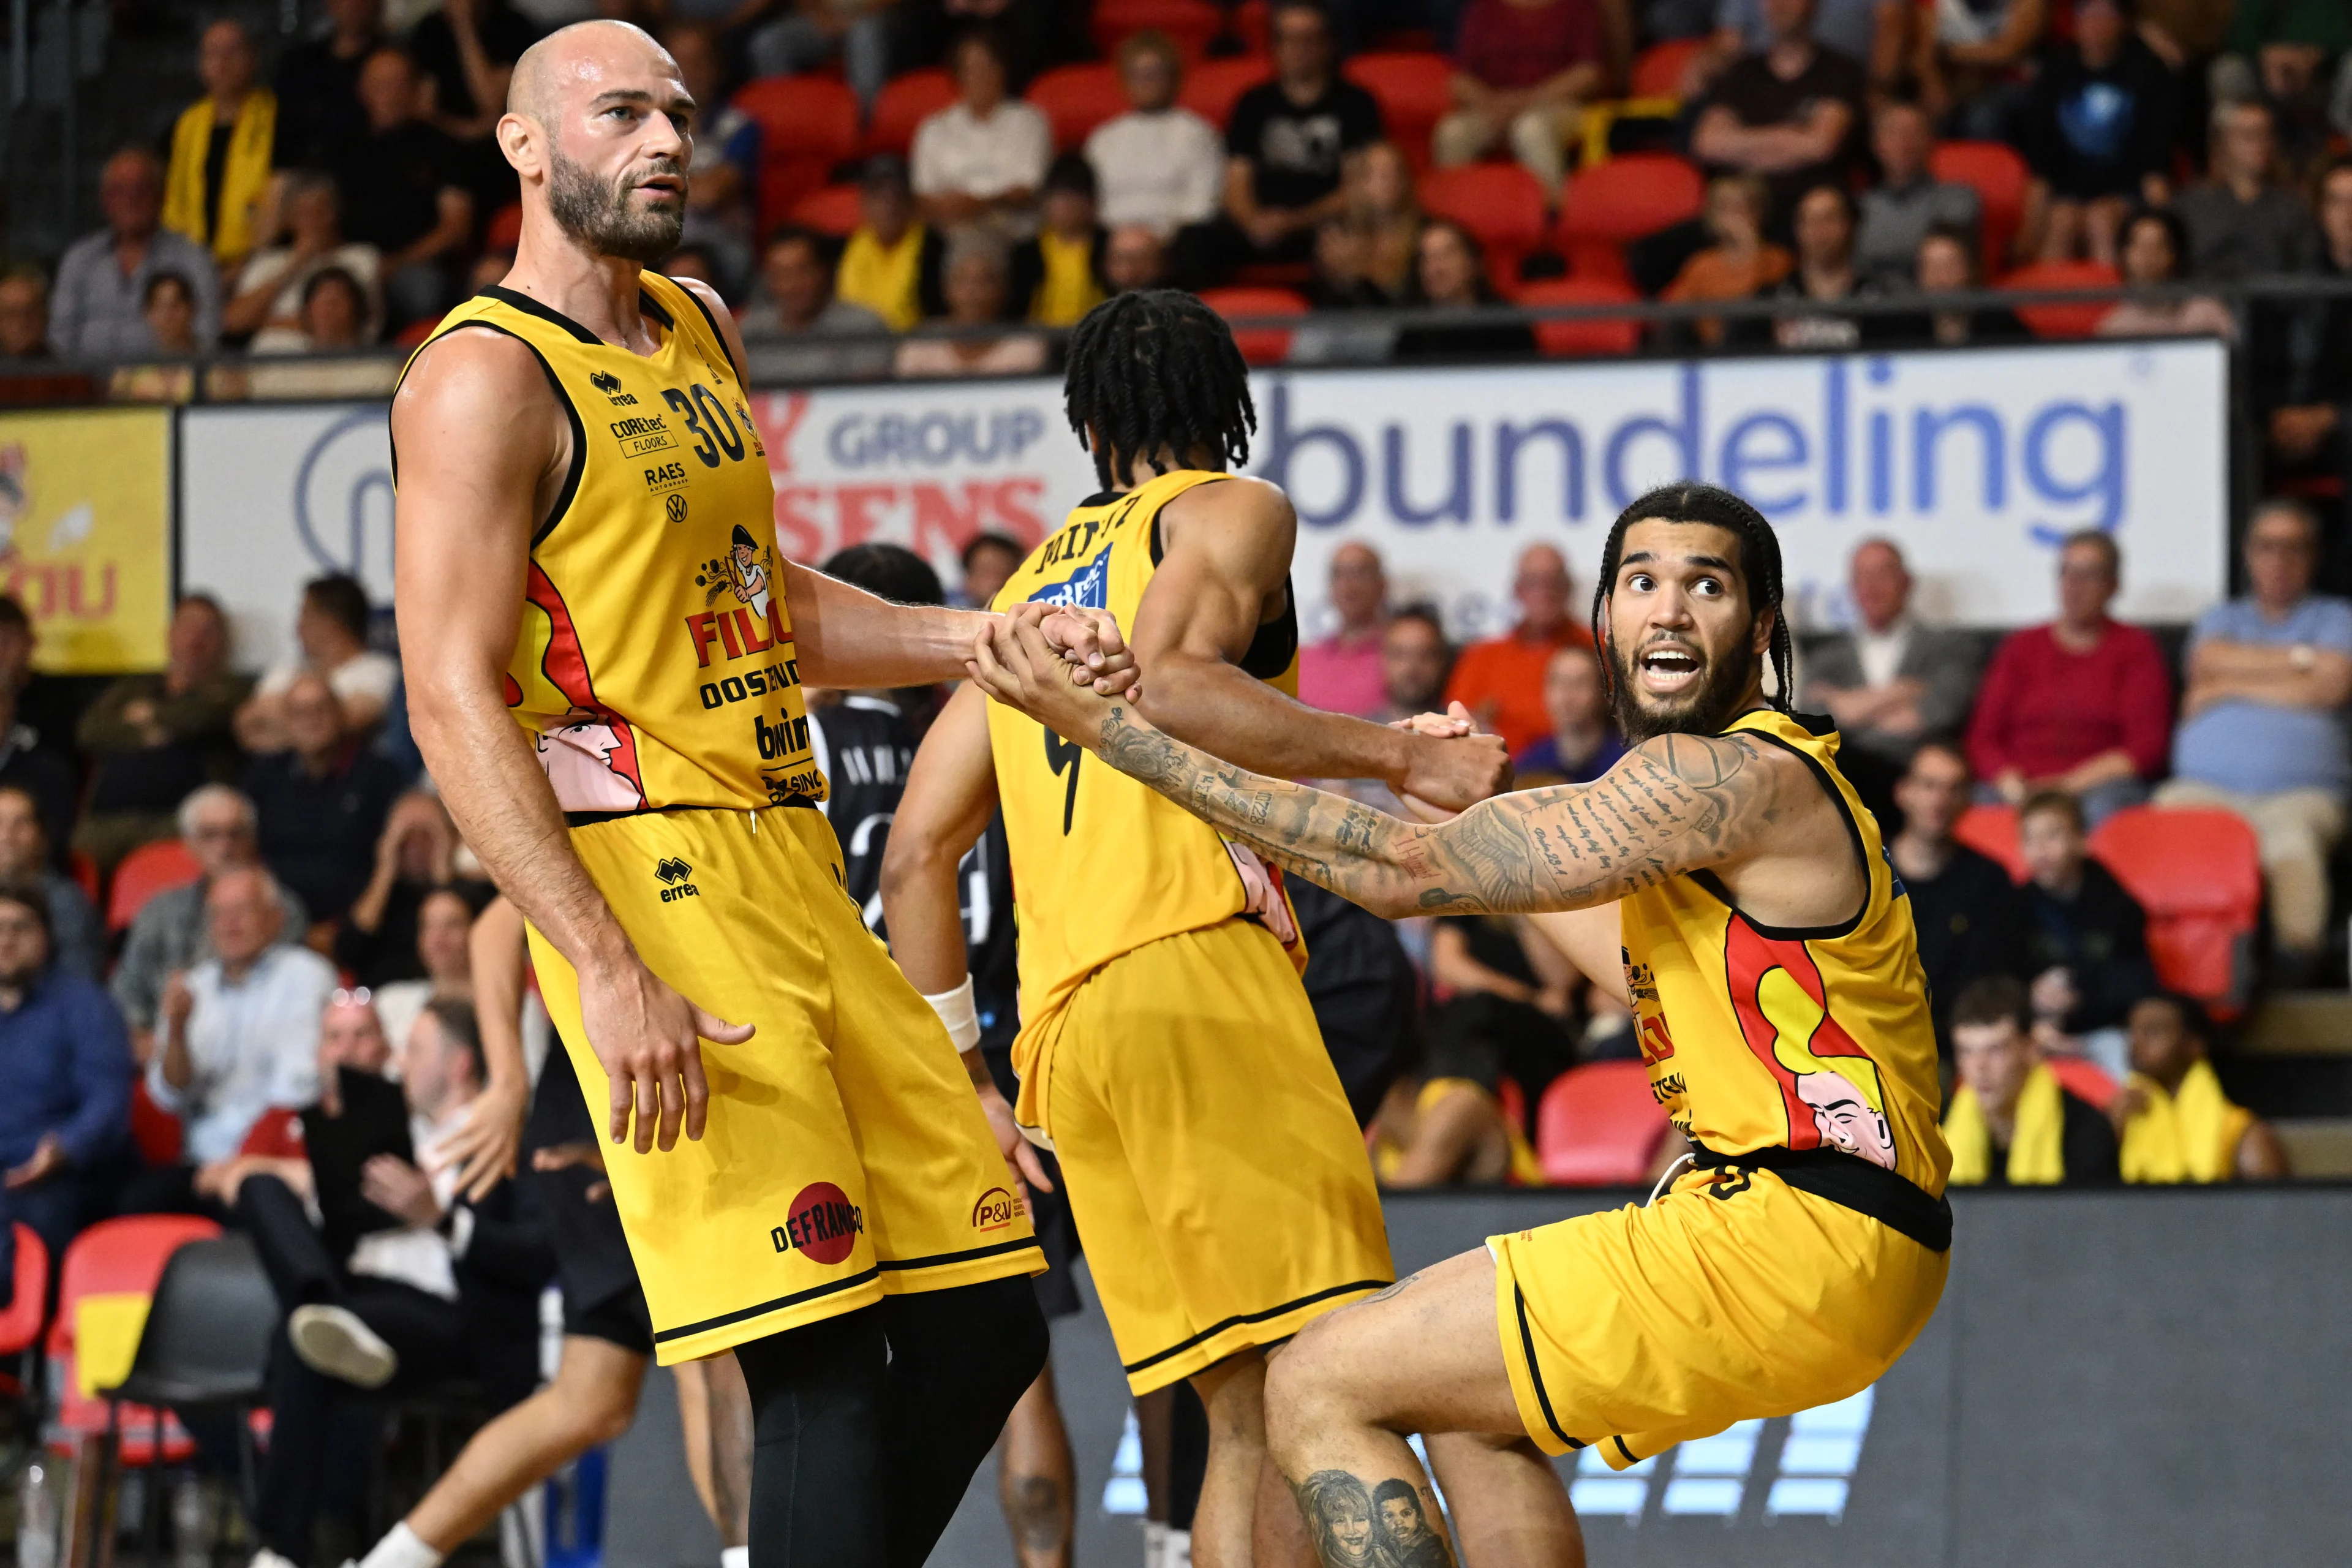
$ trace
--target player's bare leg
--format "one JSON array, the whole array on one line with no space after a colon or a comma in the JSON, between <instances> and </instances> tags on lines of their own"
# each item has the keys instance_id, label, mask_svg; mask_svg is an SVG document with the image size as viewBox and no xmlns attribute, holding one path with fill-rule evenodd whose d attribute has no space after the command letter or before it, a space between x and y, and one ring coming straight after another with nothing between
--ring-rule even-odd
<instances>
[{"instance_id":1,"label":"player's bare leg","mask_svg":"<svg viewBox=\"0 0 2352 1568\"><path fill-rule=\"evenodd\" d=\"M1454 1534L1465 1563L1503 1568L1544 1564L1550 1568L1580 1568L1585 1560L1580 1528L1549 1458L1528 1437L1452 1432L1424 1437L1424 1446L1451 1513Z\"/></svg>"},{"instance_id":2,"label":"player's bare leg","mask_svg":"<svg viewBox=\"0 0 2352 1568\"><path fill-rule=\"evenodd\" d=\"M1075 1522L1075 1467L1067 1434L1055 1397L1050 1362L1015 1406L1005 1426L1000 1448L999 1487L1000 1500L1020 1568L1070 1568Z\"/></svg>"},{"instance_id":3,"label":"player's bare leg","mask_svg":"<svg viewBox=\"0 0 2352 1568\"><path fill-rule=\"evenodd\" d=\"M679 1417L684 1458L691 1485L705 1512L716 1524L719 1516L712 1481L709 1410L704 1362L691 1360L671 1367Z\"/></svg>"},{"instance_id":4,"label":"player's bare leg","mask_svg":"<svg viewBox=\"0 0 2352 1568\"><path fill-rule=\"evenodd\" d=\"M710 1498L709 1506L723 1549L730 1550L748 1547L751 1479L754 1441L754 1419L749 1389L739 1363L730 1352L709 1357L701 1362L706 1405Z\"/></svg>"},{"instance_id":5,"label":"player's bare leg","mask_svg":"<svg viewBox=\"0 0 2352 1568\"><path fill-rule=\"evenodd\" d=\"M1442 1536L1428 1562L1449 1563L1433 1489L1405 1433L1478 1433L1515 1438L1524 1431L1511 1392L1496 1321L1494 1264L1483 1247L1428 1268L1381 1293L1318 1320L1297 1338L1274 1365L1267 1392L1269 1450L1293 1490L1325 1568L1361 1563L1375 1523L1391 1534L1427 1525ZM1448 1467L1473 1495L1456 1504L1474 1517L1479 1568L1559 1568L1583 1563L1581 1541L1563 1489L1547 1464L1538 1474L1526 1456L1507 1448L1454 1444ZM1379 1493L1388 1482L1403 1482L1420 1515L1382 1521Z\"/></svg>"},{"instance_id":6,"label":"player's bare leg","mask_svg":"<svg viewBox=\"0 0 2352 1568\"><path fill-rule=\"evenodd\" d=\"M1267 1458L1265 1418L1266 1362L1254 1347L1226 1358L1190 1378L1208 1413L1210 1436L1207 1467L1191 1533L1194 1568L1252 1568L1253 1526L1261 1474Z\"/></svg>"},{"instance_id":7,"label":"player's bare leg","mask_svg":"<svg viewBox=\"0 0 2352 1568\"><path fill-rule=\"evenodd\" d=\"M1254 1568L1316 1568L1317 1555L1288 1484L1269 1455L1261 1468L1253 1527Z\"/></svg>"}]
</instances>

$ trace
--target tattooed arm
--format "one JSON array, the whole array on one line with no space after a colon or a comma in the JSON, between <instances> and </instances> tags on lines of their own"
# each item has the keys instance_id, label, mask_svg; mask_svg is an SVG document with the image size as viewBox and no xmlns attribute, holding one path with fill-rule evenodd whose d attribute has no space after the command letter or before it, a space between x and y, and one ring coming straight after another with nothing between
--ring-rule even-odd
<instances>
[{"instance_id":1,"label":"tattooed arm","mask_svg":"<svg viewBox=\"0 0 2352 1568\"><path fill-rule=\"evenodd\" d=\"M1668 877L1735 859L1748 851L1774 818L1780 770L1749 737L1663 736L1637 747L1596 784L1525 792L1487 800L1439 825L1409 824L1339 795L1249 772L1192 748L1156 729L1123 700L1103 698L1055 674L1059 661L1032 628L1007 626L975 644L972 674L988 693L1054 728L1281 867L1386 917L1429 912L1536 912L1603 905Z\"/></svg>"}]
</instances>

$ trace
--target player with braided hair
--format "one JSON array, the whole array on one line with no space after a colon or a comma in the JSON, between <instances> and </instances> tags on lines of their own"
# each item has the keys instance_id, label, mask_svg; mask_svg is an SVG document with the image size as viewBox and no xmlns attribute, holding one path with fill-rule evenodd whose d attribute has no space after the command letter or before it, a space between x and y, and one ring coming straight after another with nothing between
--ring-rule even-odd
<instances>
[{"instance_id":1,"label":"player with braided hair","mask_svg":"<svg viewBox=\"0 0 2352 1568\"><path fill-rule=\"evenodd\" d=\"M1308 1550L1293 1509L1255 1510L1264 1467L1262 1393L1268 1352L1322 1313L1385 1287L1393 1276L1369 1157L1297 975L1303 944L1279 875L1252 851L969 685L950 700L924 739L893 824L883 870L884 913L897 960L955 1026L978 1036L958 908L958 866L1000 802L1018 902L1020 1030L1012 1050L1020 1092L1010 1112L991 1094L982 1102L1050 1145L1132 1389L1139 1394L1190 1379L1211 1414L1211 1454L1192 1531L1192 1560L1203 1568L1246 1568L1257 1529L1288 1533L1255 1561L1291 1563ZM1167 731L1281 776L1370 777L1449 810L1472 805L1510 781L1503 744L1461 722L1397 731L1297 703L1297 613L1288 580L1297 518L1280 488L1226 471L1245 456L1254 416L1244 364L1223 321L1187 294L1152 290L1100 304L1075 331L1066 366L1069 416L1097 461L1104 491L1083 501L1008 581L996 600L1109 610L1154 676L1139 700Z\"/></svg>"},{"instance_id":2,"label":"player with braided hair","mask_svg":"<svg viewBox=\"0 0 2352 1568\"><path fill-rule=\"evenodd\" d=\"M1780 552L1769 525L1746 500L1713 486L1678 483L1639 499L1612 528L1593 622L1630 752L1599 782L1506 795L1436 824L1402 822L1349 800L1234 766L1171 733L1142 703L1066 696L1045 644L1029 632L981 638L972 666L978 684L1274 864L1389 916L1435 911L1531 915L1590 976L1634 1009L1654 1095L1688 1142L1695 1168L1648 1203L1501 1237L1318 1321L1274 1365L1266 1395L1269 1451L1310 1517L1327 1568L1357 1562L1359 1498L1419 1497L1429 1519L1436 1503L1406 1435L1423 1433L1453 1501L1443 1434L1496 1444L1481 1476L1509 1539L1456 1510L1465 1556L1476 1563L1578 1563L1582 1556L1566 1496L1541 1456L1591 1447L1620 1469L1685 1439L1846 1397L1877 1379L1928 1320L1947 1276L1950 1234L1935 1040L1908 900L1871 817L1837 768L1838 735L1828 721L1790 713ZM1144 693L1160 679L1149 656L1138 658Z\"/></svg>"}]
</instances>

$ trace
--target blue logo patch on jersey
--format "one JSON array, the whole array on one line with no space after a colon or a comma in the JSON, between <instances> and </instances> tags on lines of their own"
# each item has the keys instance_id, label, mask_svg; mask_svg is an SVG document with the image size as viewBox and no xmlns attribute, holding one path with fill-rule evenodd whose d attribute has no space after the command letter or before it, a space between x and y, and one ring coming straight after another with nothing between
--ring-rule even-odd
<instances>
[{"instance_id":1,"label":"blue logo patch on jersey","mask_svg":"<svg viewBox=\"0 0 2352 1568\"><path fill-rule=\"evenodd\" d=\"M1108 576L1110 550L1107 549L1086 566L1061 582L1043 586L1032 595L1030 602L1045 604L1063 608L1106 608L1108 605Z\"/></svg>"},{"instance_id":2,"label":"blue logo patch on jersey","mask_svg":"<svg viewBox=\"0 0 2352 1568\"><path fill-rule=\"evenodd\" d=\"M1888 868L1891 879L1891 897L1900 899L1907 897L1907 889L1899 872L1892 859L1891 850L1882 842L1881 855Z\"/></svg>"}]
</instances>

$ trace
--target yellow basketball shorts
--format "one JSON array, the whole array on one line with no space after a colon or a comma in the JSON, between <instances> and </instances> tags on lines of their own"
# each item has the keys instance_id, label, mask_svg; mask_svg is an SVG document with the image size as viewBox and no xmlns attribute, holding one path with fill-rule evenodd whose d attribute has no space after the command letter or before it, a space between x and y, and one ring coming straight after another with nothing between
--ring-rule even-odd
<instances>
[{"instance_id":1,"label":"yellow basketball shorts","mask_svg":"<svg viewBox=\"0 0 2352 1568\"><path fill-rule=\"evenodd\" d=\"M1715 1434L1743 1419L1785 1415L1849 1396L1873 1383L1898 1358L1933 1313L1946 1279L1949 1254L1935 1252L1876 1220L1786 1184L1771 1172L1748 1171L1717 1181L1714 1173L1690 1173L1648 1207L1630 1205L1488 1239L1496 1265L1497 1326L1520 1418L1537 1445L1554 1456L1597 1444L1610 1466L1620 1469L1681 1442Z\"/></svg>"},{"instance_id":2,"label":"yellow basketball shorts","mask_svg":"<svg viewBox=\"0 0 2352 1568\"><path fill-rule=\"evenodd\" d=\"M740 1046L701 1045L710 1099L704 1138L638 1155L631 1143L602 1145L614 1200L649 1308L658 1361L680 1363L873 1303L887 1292L922 1292L1046 1268L968 1076L937 1016L903 977L842 888L838 843L817 810L777 807L753 813L693 809L618 818L575 828L572 844L648 967L696 1005L757 1032ZM534 929L530 939L543 998L574 1065L596 1126L605 1127L610 1083L582 1031L578 976Z\"/></svg>"},{"instance_id":3,"label":"yellow basketball shorts","mask_svg":"<svg viewBox=\"0 0 2352 1568\"><path fill-rule=\"evenodd\" d=\"M1239 919L1151 942L1094 972L1053 1016L1031 1026L1015 1057L1047 1078L1041 1101L1090 1268L1132 1390L1139 1394L1174 1383L1247 1347L1282 1342L1320 1314L1383 1288L1393 1277L1382 1216L1366 1148L1289 957L1264 928Z\"/></svg>"}]
</instances>

